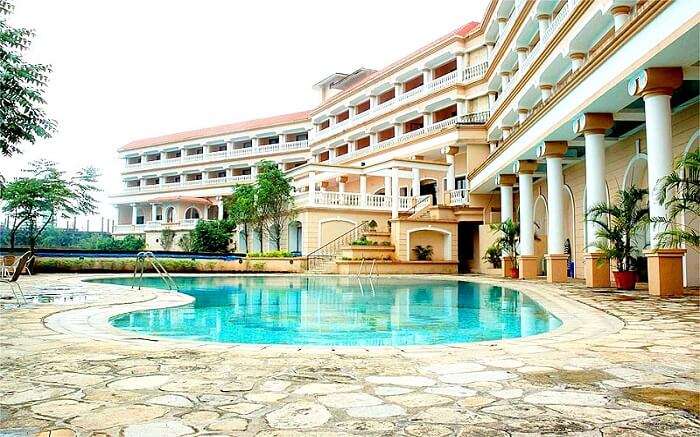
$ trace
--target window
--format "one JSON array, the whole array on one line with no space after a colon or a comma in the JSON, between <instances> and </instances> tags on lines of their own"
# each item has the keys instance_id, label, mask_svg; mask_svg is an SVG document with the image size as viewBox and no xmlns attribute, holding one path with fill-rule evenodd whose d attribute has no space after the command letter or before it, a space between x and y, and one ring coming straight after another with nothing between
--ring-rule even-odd
<instances>
[{"instance_id":1,"label":"window","mask_svg":"<svg viewBox=\"0 0 700 437\"><path fill-rule=\"evenodd\" d=\"M380 104L381 104L395 98L395 89L393 88L379 95L377 99L379 105Z\"/></svg>"},{"instance_id":2,"label":"window","mask_svg":"<svg viewBox=\"0 0 700 437\"><path fill-rule=\"evenodd\" d=\"M173 223L175 219L175 208L171 206L166 209L166 222L169 223Z\"/></svg>"},{"instance_id":3,"label":"window","mask_svg":"<svg viewBox=\"0 0 700 437\"><path fill-rule=\"evenodd\" d=\"M455 188L458 190L465 189L466 187L466 178L465 176L455 177Z\"/></svg>"},{"instance_id":4,"label":"window","mask_svg":"<svg viewBox=\"0 0 700 437\"><path fill-rule=\"evenodd\" d=\"M185 215L185 219L199 219L200 217L199 212L196 208L192 207L191 207L186 210Z\"/></svg>"},{"instance_id":5,"label":"window","mask_svg":"<svg viewBox=\"0 0 700 437\"><path fill-rule=\"evenodd\" d=\"M327 129L330 125L330 121L329 119L324 121L320 124L319 125L319 130L323 130Z\"/></svg>"},{"instance_id":6,"label":"window","mask_svg":"<svg viewBox=\"0 0 700 437\"><path fill-rule=\"evenodd\" d=\"M295 141L304 141L308 139L308 133L304 132L305 133L297 134L295 136Z\"/></svg>"},{"instance_id":7,"label":"window","mask_svg":"<svg viewBox=\"0 0 700 437\"><path fill-rule=\"evenodd\" d=\"M370 109L370 101L368 100L365 101L357 105L356 106L356 114L359 114L364 112Z\"/></svg>"}]
</instances>

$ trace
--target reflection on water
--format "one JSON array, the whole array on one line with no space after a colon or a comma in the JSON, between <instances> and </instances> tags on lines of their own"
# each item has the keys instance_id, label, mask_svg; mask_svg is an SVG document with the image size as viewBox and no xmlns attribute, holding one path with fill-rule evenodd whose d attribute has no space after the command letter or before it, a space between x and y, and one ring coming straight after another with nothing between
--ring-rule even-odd
<instances>
[{"instance_id":1,"label":"reflection on water","mask_svg":"<svg viewBox=\"0 0 700 437\"><path fill-rule=\"evenodd\" d=\"M198 277L176 278L181 290L197 299L194 303L182 307L134 312L116 317L111 321L117 327L147 334L221 342L330 345L401 345L467 342L519 337L546 332L561 325L559 321L531 299L516 291L489 285L458 281L382 278L375 280L339 277ZM159 278L144 278L148 286L163 288ZM129 284L128 278L98 280L102 282Z\"/></svg>"}]
</instances>

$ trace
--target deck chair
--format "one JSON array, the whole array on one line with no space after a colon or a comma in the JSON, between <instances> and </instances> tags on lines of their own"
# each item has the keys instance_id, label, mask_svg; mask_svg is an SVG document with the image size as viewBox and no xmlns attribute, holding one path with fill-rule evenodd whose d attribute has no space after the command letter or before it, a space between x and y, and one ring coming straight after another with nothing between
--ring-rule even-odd
<instances>
[{"instance_id":1,"label":"deck chair","mask_svg":"<svg viewBox=\"0 0 700 437\"><path fill-rule=\"evenodd\" d=\"M2 256L2 263L0 267L2 270L0 273L0 278L5 278L9 277L13 275L14 271L17 267L20 257L14 256L12 255ZM29 268L30 263L36 258L32 253L31 255L27 260L23 272L25 272L31 276L32 274Z\"/></svg>"},{"instance_id":2,"label":"deck chair","mask_svg":"<svg viewBox=\"0 0 700 437\"><path fill-rule=\"evenodd\" d=\"M25 297L21 288L18 282L20 276L24 270L28 261L32 255L32 253L28 251L21 256L16 262L12 274L9 278L0 278L0 283L8 284L17 302L18 306L22 306L19 297L20 295L24 303L27 303L26 297Z\"/></svg>"}]
</instances>

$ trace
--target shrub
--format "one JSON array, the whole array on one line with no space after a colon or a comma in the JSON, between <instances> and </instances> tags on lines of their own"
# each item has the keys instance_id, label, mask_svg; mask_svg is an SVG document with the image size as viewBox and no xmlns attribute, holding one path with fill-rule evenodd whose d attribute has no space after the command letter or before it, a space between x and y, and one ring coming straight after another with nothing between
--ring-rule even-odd
<instances>
[{"instance_id":1,"label":"shrub","mask_svg":"<svg viewBox=\"0 0 700 437\"><path fill-rule=\"evenodd\" d=\"M188 252L192 252L193 250L191 232L189 233L184 234L179 238L178 242L178 246L184 251Z\"/></svg>"},{"instance_id":2,"label":"shrub","mask_svg":"<svg viewBox=\"0 0 700 437\"><path fill-rule=\"evenodd\" d=\"M175 235L175 231L171 229L163 229L161 232L160 244L164 250L169 250L171 247L174 240Z\"/></svg>"},{"instance_id":3,"label":"shrub","mask_svg":"<svg viewBox=\"0 0 700 437\"><path fill-rule=\"evenodd\" d=\"M367 237L363 235L362 237L358 239L351 242L351 245L364 246L368 246L377 245L378 243L368 239Z\"/></svg>"},{"instance_id":4,"label":"shrub","mask_svg":"<svg viewBox=\"0 0 700 437\"><path fill-rule=\"evenodd\" d=\"M84 249L103 251L110 251L114 252L125 251L142 251L145 247L145 239L146 238L134 235L128 235L121 239L116 239L112 236L98 235L83 242L82 247Z\"/></svg>"},{"instance_id":5,"label":"shrub","mask_svg":"<svg viewBox=\"0 0 700 437\"><path fill-rule=\"evenodd\" d=\"M247 254L247 257L252 258L279 258L292 257L291 252L287 251L277 250L279 251L259 252L251 252Z\"/></svg>"},{"instance_id":6,"label":"shrub","mask_svg":"<svg viewBox=\"0 0 700 437\"><path fill-rule=\"evenodd\" d=\"M413 250L416 256L417 260L424 261L430 261L432 258L433 250L432 246L429 245L424 247L420 245L417 245Z\"/></svg>"},{"instance_id":7,"label":"shrub","mask_svg":"<svg viewBox=\"0 0 700 437\"><path fill-rule=\"evenodd\" d=\"M235 227L233 223L227 220L202 220L197 223L195 228L191 233L191 251L198 252L227 252L232 232Z\"/></svg>"},{"instance_id":8,"label":"shrub","mask_svg":"<svg viewBox=\"0 0 700 437\"><path fill-rule=\"evenodd\" d=\"M492 264L493 268L501 268L501 251L498 246L494 244L488 247L483 258L481 259Z\"/></svg>"}]
</instances>

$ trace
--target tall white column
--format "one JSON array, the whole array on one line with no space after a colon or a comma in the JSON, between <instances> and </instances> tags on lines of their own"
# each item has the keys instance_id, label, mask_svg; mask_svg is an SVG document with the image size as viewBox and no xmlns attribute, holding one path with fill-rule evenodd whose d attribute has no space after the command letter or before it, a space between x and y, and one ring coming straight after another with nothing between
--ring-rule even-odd
<instances>
[{"instance_id":1,"label":"tall white column","mask_svg":"<svg viewBox=\"0 0 700 437\"><path fill-rule=\"evenodd\" d=\"M553 86L549 84L540 84L539 87L541 91L541 98L543 102L545 102L552 96L552 92Z\"/></svg>"},{"instance_id":2,"label":"tall white column","mask_svg":"<svg viewBox=\"0 0 700 437\"><path fill-rule=\"evenodd\" d=\"M512 184L510 185L501 184L500 189L501 213L501 222L505 222L509 219L513 220L513 188Z\"/></svg>"},{"instance_id":3,"label":"tall white column","mask_svg":"<svg viewBox=\"0 0 700 437\"><path fill-rule=\"evenodd\" d=\"M315 172L309 172L308 175L308 184L309 202L313 204L314 202L315 204L315 199L316 183Z\"/></svg>"},{"instance_id":4,"label":"tall white column","mask_svg":"<svg viewBox=\"0 0 700 437\"><path fill-rule=\"evenodd\" d=\"M508 18L506 17L500 17L497 19L498 27L498 34L499 38L502 37L503 32L505 28Z\"/></svg>"},{"instance_id":5,"label":"tall white column","mask_svg":"<svg viewBox=\"0 0 700 437\"><path fill-rule=\"evenodd\" d=\"M493 55L493 51L495 44L495 42L488 41L490 42L486 42L487 56L487 57L489 60L491 59Z\"/></svg>"},{"instance_id":6,"label":"tall white column","mask_svg":"<svg viewBox=\"0 0 700 437\"><path fill-rule=\"evenodd\" d=\"M219 220L223 220L224 216L224 205L223 198L218 196L217 201L217 219Z\"/></svg>"},{"instance_id":7,"label":"tall white column","mask_svg":"<svg viewBox=\"0 0 700 437\"><path fill-rule=\"evenodd\" d=\"M516 50L518 62L519 66L522 68L526 60L528 52L528 48L526 47L517 47Z\"/></svg>"},{"instance_id":8,"label":"tall white column","mask_svg":"<svg viewBox=\"0 0 700 437\"><path fill-rule=\"evenodd\" d=\"M131 204L132 212L132 218L131 223L132 225L136 225L137 223L137 207L135 203L133 203Z\"/></svg>"},{"instance_id":9,"label":"tall white column","mask_svg":"<svg viewBox=\"0 0 700 437\"><path fill-rule=\"evenodd\" d=\"M360 201L360 206L366 206L367 186L367 176L365 175L360 175L359 178Z\"/></svg>"},{"instance_id":10,"label":"tall white column","mask_svg":"<svg viewBox=\"0 0 700 437\"><path fill-rule=\"evenodd\" d=\"M423 83L426 84L427 84L432 81L432 70L428 68L422 70L423 79Z\"/></svg>"},{"instance_id":11,"label":"tall white column","mask_svg":"<svg viewBox=\"0 0 700 437\"><path fill-rule=\"evenodd\" d=\"M332 147L328 149L328 159L330 160L335 158L336 156L336 149L333 147Z\"/></svg>"},{"instance_id":12,"label":"tall white column","mask_svg":"<svg viewBox=\"0 0 700 437\"><path fill-rule=\"evenodd\" d=\"M529 113L529 110L526 108L519 108L518 111L518 122L521 124L526 120Z\"/></svg>"},{"instance_id":13,"label":"tall white column","mask_svg":"<svg viewBox=\"0 0 700 437\"><path fill-rule=\"evenodd\" d=\"M488 96L489 108L490 112L493 112L494 110L497 94L497 92L495 91L488 91Z\"/></svg>"},{"instance_id":14,"label":"tall white column","mask_svg":"<svg viewBox=\"0 0 700 437\"><path fill-rule=\"evenodd\" d=\"M156 220L157 212L157 204L151 204L151 221L155 221Z\"/></svg>"},{"instance_id":15,"label":"tall white column","mask_svg":"<svg viewBox=\"0 0 700 437\"><path fill-rule=\"evenodd\" d=\"M399 171L398 167L392 168L391 183L391 197L392 201L391 205L392 209L392 219L398 218L399 214Z\"/></svg>"},{"instance_id":16,"label":"tall white column","mask_svg":"<svg viewBox=\"0 0 700 437\"><path fill-rule=\"evenodd\" d=\"M565 242L564 229L563 164L563 160L561 155L546 155L547 177L547 188L548 230L547 238L549 255L557 255L564 254L564 248Z\"/></svg>"},{"instance_id":17,"label":"tall white column","mask_svg":"<svg viewBox=\"0 0 700 437\"><path fill-rule=\"evenodd\" d=\"M455 159L454 154L450 151L445 156L448 166L446 174L446 187L448 191L453 191L455 188Z\"/></svg>"},{"instance_id":18,"label":"tall white column","mask_svg":"<svg viewBox=\"0 0 700 437\"><path fill-rule=\"evenodd\" d=\"M390 176L385 176L384 179L384 192L386 196L392 195L391 194L392 184L392 177Z\"/></svg>"},{"instance_id":19,"label":"tall white column","mask_svg":"<svg viewBox=\"0 0 700 437\"><path fill-rule=\"evenodd\" d=\"M356 149L356 145L355 141L351 140L349 140L347 141L348 153L351 153L355 151Z\"/></svg>"},{"instance_id":20,"label":"tall white column","mask_svg":"<svg viewBox=\"0 0 700 437\"><path fill-rule=\"evenodd\" d=\"M467 114L467 103L466 99L458 99L456 100L457 104L457 115L459 116L463 116Z\"/></svg>"},{"instance_id":21,"label":"tall white column","mask_svg":"<svg viewBox=\"0 0 700 437\"><path fill-rule=\"evenodd\" d=\"M412 196L419 196L420 194L420 169L418 168L412 168Z\"/></svg>"},{"instance_id":22,"label":"tall white column","mask_svg":"<svg viewBox=\"0 0 700 437\"><path fill-rule=\"evenodd\" d=\"M395 97L398 97L403 91L403 84L401 83L395 83L394 86Z\"/></svg>"},{"instance_id":23,"label":"tall white column","mask_svg":"<svg viewBox=\"0 0 700 437\"><path fill-rule=\"evenodd\" d=\"M518 177L519 179L519 189L520 241L520 253L524 256L534 256L535 252L534 245L534 220L533 215L534 207L533 184L533 173L524 171L521 167Z\"/></svg>"},{"instance_id":24,"label":"tall white column","mask_svg":"<svg viewBox=\"0 0 700 437\"><path fill-rule=\"evenodd\" d=\"M549 26L550 20L550 16L547 14L541 14L537 16L537 17L540 39L541 40L546 30Z\"/></svg>"},{"instance_id":25,"label":"tall white column","mask_svg":"<svg viewBox=\"0 0 700 437\"><path fill-rule=\"evenodd\" d=\"M463 53L457 53L456 56L456 69L458 76L458 82L460 82L462 77L461 75L464 69L464 60Z\"/></svg>"}]
</instances>

